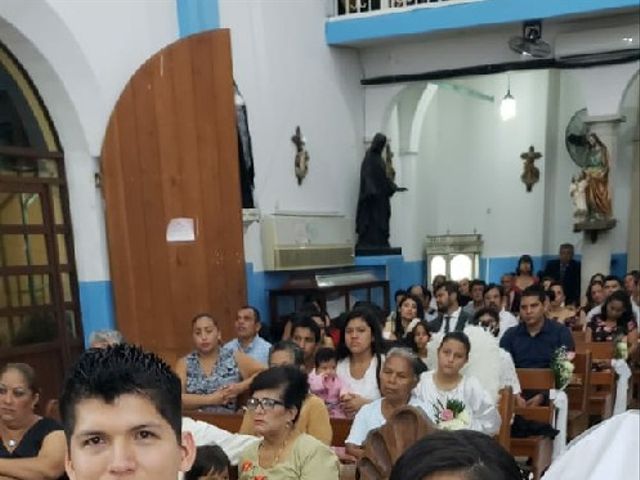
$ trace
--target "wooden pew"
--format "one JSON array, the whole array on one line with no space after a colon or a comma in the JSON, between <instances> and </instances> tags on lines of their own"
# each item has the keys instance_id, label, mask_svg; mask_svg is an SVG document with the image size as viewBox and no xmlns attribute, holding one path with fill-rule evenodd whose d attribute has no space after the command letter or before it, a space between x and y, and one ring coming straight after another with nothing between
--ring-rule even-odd
<instances>
[{"instance_id":1,"label":"wooden pew","mask_svg":"<svg viewBox=\"0 0 640 480\"><path fill-rule=\"evenodd\" d=\"M552 457L553 443L550 438L542 436L533 436L525 438L511 438L509 451L514 456L523 456L531 459L532 472L535 480L539 480L551 463ZM555 387L554 375L550 369L516 369L522 390L549 390ZM551 424L553 419L554 409L553 401L550 401L548 406L534 407L515 407L515 413L528 419Z\"/></svg>"},{"instance_id":2,"label":"wooden pew","mask_svg":"<svg viewBox=\"0 0 640 480\"><path fill-rule=\"evenodd\" d=\"M567 386L566 391L569 403L567 435L568 439L572 439L588 428L589 420L589 414L588 409L591 386L592 356L591 351L576 354L574 361L575 369L571 383Z\"/></svg>"},{"instance_id":3,"label":"wooden pew","mask_svg":"<svg viewBox=\"0 0 640 480\"><path fill-rule=\"evenodd\" d=\"M572 336L575 344L580 343L591 342L592 338L592 332L590 328L585 329L587 330L577 330L579 331L572 330Z\"/></svg>"},{"instance_id":4,"label":"wooden pew","mask_svg":"<svg viewBox=\"0 0 640 480\"><path fill-rule=\"evenodd\" d=\"M499 395L498 409L501 419L501 426L496 440L508 451L510 447L511 435L511 422L514 411L514 399L511 386L508 386L501 389Z\"/></svg>"},{"instance_id":5,"label":"wooden pew","mask_svg":"<svg viewBox=\"0 0 640 480\"><path fill-rule=\"evenodd\" d=\"M332 446L341 447L345 447L345 441L349 434L351 427L352 423L352 419L332 418L331 417L330 421L333 433L333 438L331 444Z\"/></svg>"},{"instance_id":6,"label":"wooden pew","mask_svg":"<svg viewBox=\"0 0 640 480\"><path fill-rule=\"evenodd\" d=\"M593 371L591 374L591 389L588 408L589 414L599 416L603 420L608 418L612 415L616 389L615 384L616 379L614 370L610 368L603 371ZM580 342L576 344L576 353L582 353L591 352L592 360L592 364L596 364L599 361L609 361L614 358L615 346L613 342Z\"/></svg>"},{"instance_id":7,"label":"wooden pew","mask_svg":"<svg viewBox=\"0 0 640 480\"><path fill-rule=\"evenodd\" d=\"M236 414L214 413L204 412L196 410L188 410L183 411L183 415L193 419L205 422L232 433L238 433L242 423L243 415L235 413Z\"/></svg>"}]
</instances>

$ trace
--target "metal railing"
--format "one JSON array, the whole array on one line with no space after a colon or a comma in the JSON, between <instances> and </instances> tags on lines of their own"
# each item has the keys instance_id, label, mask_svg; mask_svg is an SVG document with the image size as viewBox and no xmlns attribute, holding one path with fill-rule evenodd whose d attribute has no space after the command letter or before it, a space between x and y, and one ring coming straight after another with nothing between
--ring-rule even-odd
<instances>
[{"instance_id":1,"label":"metal railing","mask_svg":"<svg viewBox=\"0 0 640 480\"><path fill-rule=\"evenodd\" d=\"M484 0L335 0L335 12L334 16L340 17L364 14L389 13L392 11L397 11L414 8L445 7L449 5L464 3L469 3Z\"/></svg>"}]
</instances>

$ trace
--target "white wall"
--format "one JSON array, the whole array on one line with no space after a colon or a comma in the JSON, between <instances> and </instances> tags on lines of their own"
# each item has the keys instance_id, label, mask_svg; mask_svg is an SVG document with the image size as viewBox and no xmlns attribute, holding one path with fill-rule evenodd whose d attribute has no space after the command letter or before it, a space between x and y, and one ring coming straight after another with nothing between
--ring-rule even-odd
<instances>
[{"instance_id":1,"label":"white wall","mask_svg":"<svg viewBox=\"0 0 640 480\"><path fill-rule=\"evenodd\" d=\"M483 255L489 257L508 257L528 253L532 255L554 255L562 242L573 242L580 253L584 236L573 232L572 208L568 188L572 176L580 172L565 148L565 129L574 112L588 105L574 71L535 71L511 72L511 91L517 101L517 117L505 123L499 118L499 104L507 89L507 74L452 79L440 84L424 115L416 167L411 166L411 155L401 156L397 169L400 182L409 187L409 192L394 198L393 238L403 247L406 260L421 259L424 236L451 233L482 233L485 242ZM631 85L620 110L629 120L620 126L620 145L612 187L614 191L614 214L619 224L611 233L612 253L626 252L627 246L633 147L632 138L638 127L638 94ZM535 163L542 175L530 194L520 179L523 163L519 155L532 145L544 156ZM415 100L416 84L412 84L390 101L395 105L404 106L406 97ZM494 104L446 86L458 85L495 98ZM402 123L398 115L391 115L385 130L395 137L403 137L397 131ZM616 79L616 67L610 67L609 76ZM589 71L582 71L580 75L588 77ZM418 84L423 90L426 83Z\"/></svg>"},{"instance_id":2,"label":"white wall","mask_svg":"<svg viewBox=\"0 0 640 480\"><path fill-rule=\"evenodd\" d=\"M364 102L363 91L359 84L361 69L357 52L345 49L329 49L324 38L325 4L316 0L304 0L281 2L266 2L221 0L219 4L221 27L231 29L234 70L234 76L247 104L256 173L255 196L262 214L269 214L279 210L326 211L339 212L354 217L359 181L359 168L363 154L364 122L363 118ZM309 172L302 185L298 186L294 173L295 148L290 139L297 125L301 127L310 157ZM262 270L259 224L252 224L245 235L245 259L254 264L254 269Z\"/></svg>"},{"instance_id":3,"label":"white wall","mask_svg":"<svg viewBox=\"0 0 640 480\"><path fill-rule=\"evenodd\" d=\"M4 0L0 4L0 39L19 60L32 79L50 113L65 152L77 267L80 281L105 280L109 278L104 219L100 192L94 187L94 174L99 168L98 160L106 127L112 110L125 84L143 62L158 50L178 38L175 0L138 0L131 2L104 0L40 0L36 1Z\"/></svg>"},{"instance_id":4,"label":"white wall","mask_svg":"<svg viewBox=\"0 0 640 480\"><path fill-rule=\"evenodd\" d=\"M484 256L511 256L525 252L535 255L542 253L543 229L542 207L544 203L545 159L535 162L540 171L540 179L529 194L520 179L523 162L519 156L531 145L544 154L546 109L547 88L547 72L540 71L530 74L511 74L511 90L518 103L518 116L505 123L499 117L499 102L508 87L506 75L459 80L453 82L495 97L497 103L492 103L440 86L427 115L422 134L418 180L422 197L424 221L417 220L423 235L435 235L479 232L484 236Z\"/></svg>"}]
</instances>

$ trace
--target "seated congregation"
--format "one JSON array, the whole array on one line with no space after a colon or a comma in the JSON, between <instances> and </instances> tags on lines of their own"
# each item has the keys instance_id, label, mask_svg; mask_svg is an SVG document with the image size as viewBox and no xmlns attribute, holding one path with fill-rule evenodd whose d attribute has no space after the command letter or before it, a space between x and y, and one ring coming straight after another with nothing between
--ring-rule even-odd
<instances>
[{"instance_id":1,"label":"seated congregation","mask_svg":"<svg viewBox=\"0 0 640 480\"><path fill-rule=\"evenodd\" d=\"M595 274L581 299L578 285L567 283L566 267L550 265L540 276L533 275L531 257L522 256L514 274L504 274L499 285L478 280L456 282L437 276L430 289L420 284L395 293L396 309L388 315L373 303L360 302L334 320L312 299L290 317L283 336L272 345L260 336L262 324L259 311L249 305L238 309L234 339L223 343L217 319L203 312L190 321L194 351L179 359L172 369L153 354L129 345L115 332L96 332L88 349L68 374L62 396L49 404L44 417L36 414L39 397L36 373L26 364L7 364L0 372L0 480L58 479L144 478L173 479L182 471L185 478L296 479L355 478L357 469L363 478L436 478L440 471L457 471L461 478L521 479L542 477L549 467L564 461L558 433L575 438L591 426L626 410L630 402L637 401L639 272L631 271L623 279ZM567 451L577 459L580 440ZM407 418L414 418L415 429L402 427ZM565 401L565 414L559 414L562 397Z\"/></svg>"}]
</instances>

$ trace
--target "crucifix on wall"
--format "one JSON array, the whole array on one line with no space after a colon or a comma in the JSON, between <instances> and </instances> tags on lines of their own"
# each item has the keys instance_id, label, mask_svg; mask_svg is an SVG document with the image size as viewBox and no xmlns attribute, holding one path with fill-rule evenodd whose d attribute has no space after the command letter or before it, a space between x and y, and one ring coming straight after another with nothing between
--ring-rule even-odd
<instances>
[{"instance_id":1,"label":"crucifix on wall","mask_svg":"<svg viewBox=\"0 0 640 480\"><path fill-rule=\"evenodd\" d=\"M519 157L524 160L523 171L520 178L527 188L527 192L531 192L533 185L539 181L540 173L539 169L535 166L534 161L539 159L543 156L540 152L536 152L533 145L529 147L528 152L523 152Z\"/></svg>"}]
</instances>

